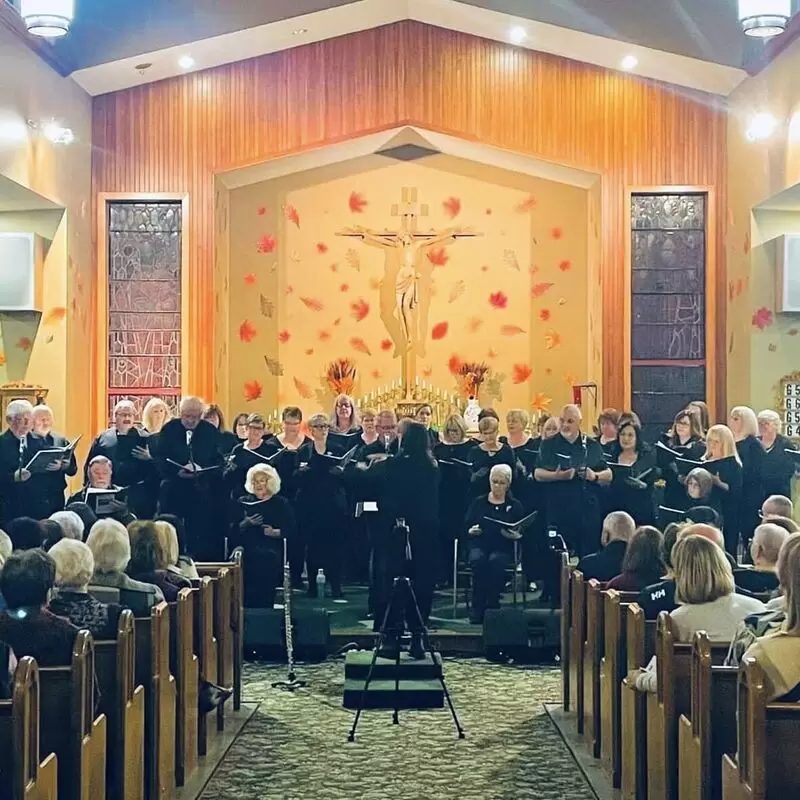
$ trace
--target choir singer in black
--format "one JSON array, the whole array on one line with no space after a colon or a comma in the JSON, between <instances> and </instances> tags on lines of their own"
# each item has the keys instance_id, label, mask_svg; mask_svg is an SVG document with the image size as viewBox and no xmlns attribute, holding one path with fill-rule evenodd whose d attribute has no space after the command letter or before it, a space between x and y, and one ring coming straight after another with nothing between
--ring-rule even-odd
<instances>
[{"instance_id":1,"label":"choir singer in black","mask_svg":"<svg viewBox=\"0 0 800 800\"><path fill-rule=\"evenodd\" d=\"M45 473L43 477L43 483L46 487L46 516L63 509L65 504L65 492L67 488L67 476L72 477L77 473L77 464L73 450L68 457L60 461L54 469ZM33 435L41 444L41 449L66 448L70 443L67 438L53 431L53 413L49 406L40 404L33 408L32 414L33 424Z\"/></svg>"}]
</instances>

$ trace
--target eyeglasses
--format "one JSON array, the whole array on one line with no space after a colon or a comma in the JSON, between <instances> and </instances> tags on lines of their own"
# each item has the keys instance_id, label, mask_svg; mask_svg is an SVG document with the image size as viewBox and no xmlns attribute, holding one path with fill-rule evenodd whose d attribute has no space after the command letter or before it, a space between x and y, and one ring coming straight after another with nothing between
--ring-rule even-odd
<instances>
[{"instance_id":1,"label":"eyeglasses","mask_svg":"<svg viewBox=\"0 0 800 800\"><path fill-rule=\"evenodd\" d=\"M327 430L330 426L326 424L315 424L310 426L312 429L323 430Z\"/></svg>"}]
</instances>

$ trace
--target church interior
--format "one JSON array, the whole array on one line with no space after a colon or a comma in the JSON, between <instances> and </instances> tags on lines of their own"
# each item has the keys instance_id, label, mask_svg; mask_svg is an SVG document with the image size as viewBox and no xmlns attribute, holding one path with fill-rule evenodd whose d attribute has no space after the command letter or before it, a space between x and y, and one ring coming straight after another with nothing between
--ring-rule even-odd
<instances>
[{"instance_id":1,"label":"church interior","mask_svg":"<svg viewBox=\"0 0 800 800\"><path fill-rule=\"evenodd\" d=\"M12 798L175 798L415 797L664 800L759 800L800 795L800 212L800 0L542 0L228 0L0 0L0 664L0 795Z\"/></svg>"}]
</instances>

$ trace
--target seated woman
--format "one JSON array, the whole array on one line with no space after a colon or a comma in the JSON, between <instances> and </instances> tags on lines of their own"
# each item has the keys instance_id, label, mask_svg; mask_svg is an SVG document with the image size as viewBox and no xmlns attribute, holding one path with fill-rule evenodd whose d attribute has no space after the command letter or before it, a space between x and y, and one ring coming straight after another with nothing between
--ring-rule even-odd
<instances>
[{"instance_id":1,"label":"seated woman","mask_svg":"<svg viewBox=\"0 0 800 800\"><path fill-rule=\"evenodd\" d=\"M666 572L666 566L663 559L664 548L662 533L653 526L641 526L635 531L626 548L622 563L622 572L607 584L606 588L621 591L638 592L660 580Z\"/></svg>"},{"instance_id":2,"label":"seated woman","mask_svg":"<svg viewBox=\"0 0 800 800\"><path fill-rule=\"evenodd\" d=\"M112 518L125 525L135 520L135 516L129 511L125 498L125 493L123 489L113 483L113 466L110 459L102 455L97 455L90 460L87 469L87 483L80 491L72 495L67 501L67 505L79 502L86 503L96 514L98 518ZM105 490L117 492L117 495L98 507L94 492L89 490Z\"/></svg>"},{"instance_id":3,"label":"seated woman","mask_svg":"<svg viewBox=\"0 0 800 800\"><path fill-rule=\"evenodd\" d=\"M296 533L295 517L290 501L280 494L281 478L273 467L265 464L253 466L248 472L245 484L246 495L240 498L238 504L241 517L234 531L233 540L244 548L244 603L245 607L272 608L275 602L276 587L281 586L284 560L284 540L288 543Z\"/></svg>"},{"instance_id":4,"label":"seated woman","mask_svg":"<svg viewBox=\"0 0 800 800\"><path fill-rule=\"evenodd\" d=\"M480 420L478 426L481 442L470 450L468 458L470 462L470 493L472 497L484 497L487 487L487 481L492 467L498 464L505 464L513 471L516 465L514 453L510 446L499 441L499 423L497 419L487 416Z\"/></svg>"},{"instance_id":5,"label":"seated woman","mask_svg":"<svg viewBox=\"0 0 800 800\"><path fill-rule=\"evenodd\" d=\"M89 630L93 637L100 640L116 639L119 615L122 609L120 605L102 603L89 594L88 588L94 572L94 558L90 549L85 543L65 538L55 544L48 553L55 563L55 593L47 606L51 612L67 619L80 629Z\"/></svg>"},{"instance_id":6,"label":"seated woman","mask_svg":"<svg viewBox=\"0 0 800 800\"><path fill-rule=\"evenodd\" d=\"M7 523L6 528L15 552L39 548L41 547L45 536L45 531L39 521L29 517L17 517Z\"/></svg>"},{"instance_id":7,"label":"seated woman","mask_svg":"<svg viewBox=\"0 0 800 800\"><path fill-rule=\"evenodd\" d=\"M491 469L489 476L490 493L474 500L467 511L466 522L468 537L468 562L473 572L473 596L469 622L481 625L486 608L499 608L499 598L504 585L506 568L513 562L513 540L521 538L521 534L512 532L497 524L493 520L509 523L519 521L523 515L522 505L508 495L512 479L512 468L506 464L496 464Z\"/></svg>"},{"instance_id":8,"label":"seated woman","mask_svg":"<svg viewBox=\"0 0 800 800\"><path fill-rule=\"evenodd\" d=\"M0 613L0 640L12 649L17 659L27 656L33 657L41 667L68 665L71 661L73 647L78 628L66 619L54 614L45 607L54 585L56 569L53 559L40 548L12 553L6 561L0 574L0 591L8 607Z\"/></svg>"},{"instance_id":9,"label":"seated woman","mask_svg":"<svg viewBox=\"0 0 800 800\"><path fill-rule=\"evenodd\" d=\"M194 561L187 552L186 543L185 525L181 518L172 514L160 514L155 518L156 529L168 554L168 569L181 575L191 581L199 580L199 575Z\"/></svg>"},{"instance_id":10,"label":"seated woman","mask_svg":"<svg viewBox=\"0 0 800 800\"><path fill-rule=\"evenodd\" d=\"M90 583L89 592L94 585L119 589L120 604L134 611L135 616L149 616L151 607L164 600L161 589L152 584L138 581L131 578L125 572L131 558L131 543L127 529L118 521L111 519L101 519L92 527L86 542L94 557L95 571Z\"/></svg>"},{"instance_id":11,"label":"seated woman","mask_svg":"<svg viewBox=\"0 0 800 800\"><path fill-rule=\"evenodd\" d=\"M40 524L44 532L41 547L46 553L59 541L65 538L65 534L59 523L51 519L41 520Z\"/></svg>"},{"instance_id":12,"label":"seated woman","mask_svg":"<svg viewBox=\"0 0 800 800\"><path fill-rule=\"evenodd\" d=\"M137 581L151 584L160 588L166 602L175 602L181 588L191 588L191 582L178 573L168 571L168 555L163 546L154 522L150 521L136 521L127 526L130 538L131 556L127 569L128 574Z\"/></svg>"}]
</instances>

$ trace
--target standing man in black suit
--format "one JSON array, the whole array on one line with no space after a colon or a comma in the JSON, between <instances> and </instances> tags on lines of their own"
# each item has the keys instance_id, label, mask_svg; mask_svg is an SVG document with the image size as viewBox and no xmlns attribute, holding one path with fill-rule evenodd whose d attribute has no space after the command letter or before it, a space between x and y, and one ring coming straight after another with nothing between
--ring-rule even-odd
<instances>
[{"instance_id":1,"label":"standing man in black suit","mask_svg":"<svg viewBox=\"0 0 800 800\"><path fill-rule=\"evenodd\" d=\"M45 517L65 508L65 493L67 486L67 477L71 477L77 474L77 462L73 451L69 457L59 462L57 468L44 474L42 478L42 483L46 488L44 501L46 508ZM43 403L33 407L32 416L33 435L40 445L41 449L64 448L70 443L66 437L53 431L53 416L52 409Z\"/></svg>"},{"instance_id":2,"label":"standing man in black suit","mask_svg":"<svg viewBox=\"0 0 800 800\"><path fill-rule=\"evenodd\" d=\"M166 423L160 432L157 458L162 477L160 497L160 513L172 513L184 519L191 556L200 561L219 561L225 557L225 538L227 530L227 506L222 473L223 460L219 430L211 423L202 419L204 404L198 397L185 397L179 407L179 417Z\"/></svg>"}]
</instances>

